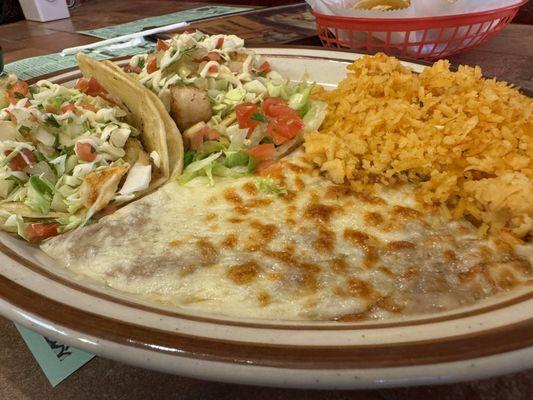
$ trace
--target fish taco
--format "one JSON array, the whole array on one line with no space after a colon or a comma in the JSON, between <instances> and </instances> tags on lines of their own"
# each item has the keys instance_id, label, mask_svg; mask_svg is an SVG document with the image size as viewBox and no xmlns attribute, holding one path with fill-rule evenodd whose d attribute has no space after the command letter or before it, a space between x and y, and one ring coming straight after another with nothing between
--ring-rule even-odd
<instances>
[{"instance_id":1,"label":"fish taco","mask_svg":"<svg viewBox=\"0 0 533 400\"><path fill-rule=\"evenodd\" d=\"M96 61L80 55L80 66L85 77L77 81L75 87L71 88L43 80L31 85L10 74L0 82L0 223L2 229L12 232L29 241L37 242L92 222L160 186L173 176L181 173L183 152L180 134L175 125L159 112L150 92Z\"/></svg>"}]
</instances>

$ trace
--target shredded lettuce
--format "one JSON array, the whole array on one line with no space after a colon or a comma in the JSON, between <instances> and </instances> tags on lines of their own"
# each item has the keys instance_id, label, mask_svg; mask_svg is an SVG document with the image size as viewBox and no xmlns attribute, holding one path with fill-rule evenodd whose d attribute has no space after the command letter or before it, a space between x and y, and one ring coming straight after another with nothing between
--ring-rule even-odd
<instances>
[{"instance_id":1,"label":"shredded lettuce","mask_svg":"<svg viewBox=\"0 0 533 400\"><path fill-rule=\"evenodd\" d=\"M327 105L325 102L310 100L310 107L306 114L303 116L302 120L304 124L304 132L311 132L319 129L321 125L325 118L327 109Z\"/></svg>"},{"instance_id":2,"label":"shredded lettuce","mask_svg":"<svg viewBox=\"0 0 533 400\"><path fill-rule=\"evenodd\" d=\"M219 151L220 152L213 153L207 157L194 162L190 163L184 171L182 175L178 178L178 182L183 185L195 178L202 175L210 177L210 183L214 184L212 177L212 169L214 164L218 158L222 156L223 152Z\"/></svg>"},{"instance_id":3,"label":"shredded lettuce","mask_svg":"<svg viewBox=\"0 0 533 400\"><path fill-rule=\"evenodd\" d=\"M54 187L43 178L38 176L32 176L29 180L29 184L27 188L27 193L26 197L25 204L33 210L42 214L46 214L50 211L53 193L54 191Z\"/></svg>"}]
</instances>

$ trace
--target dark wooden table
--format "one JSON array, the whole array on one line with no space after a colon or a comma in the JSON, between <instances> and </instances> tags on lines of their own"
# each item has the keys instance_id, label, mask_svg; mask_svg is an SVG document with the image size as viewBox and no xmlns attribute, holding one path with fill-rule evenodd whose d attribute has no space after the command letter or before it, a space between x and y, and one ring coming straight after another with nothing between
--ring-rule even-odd
<instances>
[{"instance_id":1,"label":"dark wooden table","mask_svg":"<svg viewBox=\"0 0 533 400\"><path fill-rule=\"evenodd\" d=\"M55 388L51 387L11 322L0 317L0 399L81 399L200 399L204 400L245 399L264 400L321 399L403 400L449 399L460 400L492 399L497 400L533 400L533 371L525 372L487 380L442 386L396 389L373 391L354 391L348 392L289 390L253 387L208 382L164 374L132 367L101 358L96 358ZM12 24L0 26L0 45L4 50L6 63L28 57L56 52L68 47L90 43L98 39L77 34L77 30L102 27L155 15L159 15L200 6L207 3L164 0L153 1L145 0L90 0L71 10L72 18L46 23L23 21ZM533 26L513 24L488 43L464 53L450 57L453 64L461 63L482 66L485 74L499 77L527 89L533 89ZM300 42L306 44L317 44L317 39L311 37Z\"/></svg>"}]
</instances>

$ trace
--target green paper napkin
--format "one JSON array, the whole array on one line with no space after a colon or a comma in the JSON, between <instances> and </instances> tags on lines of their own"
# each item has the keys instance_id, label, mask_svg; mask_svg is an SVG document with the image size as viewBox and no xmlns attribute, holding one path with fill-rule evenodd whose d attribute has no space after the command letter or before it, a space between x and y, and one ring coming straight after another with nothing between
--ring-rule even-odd
<instances>
[{"instance_id":1,"label":"green paper napkin","mask_svg":"<svg viewBox=\"0 0 533 400\"><path fill-rule=\"evenodd\" d=\"M15 323L15 326L19 332L51 384L54 387L77 370L82 366L92 359L94 355L72 347L64 345L56 341L44 337L20 325Z\"/></svg>"}]
</instances>

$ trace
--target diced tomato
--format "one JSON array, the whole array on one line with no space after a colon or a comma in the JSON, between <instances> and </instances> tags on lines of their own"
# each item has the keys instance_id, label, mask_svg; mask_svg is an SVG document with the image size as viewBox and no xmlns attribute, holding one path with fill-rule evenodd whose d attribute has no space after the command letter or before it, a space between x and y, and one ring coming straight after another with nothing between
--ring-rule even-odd
<instances>
[{"instance_id":1,"label":"diced tomato","mask_svg":"<svg viewBox=\"0 0 533 400\"><path fill-rule=\"evenodd\" d=\"M75 146L75 151L77 155L80 160L86 162L90 162L94 161L97 155L96 149L89 143L87 142L77 142Z\"/></svg>"},{"instance_id":2,"label":"diced tomato","mask_svg":"<svg viewBox=\"0 0 533 400\"><path fill-rule=\"evenodd\" d=\"M300 117L295 113L289 113L270 119L267 128L267 135L271 137L276 145L282 144L293 138L300 132L304 125Z\"/></svg>"},{"instance_id":3,"label":"diced tomato","mask_svg":"<svg viewBox=\"0 0 533 400\"><path fill-rule=\"evenodd\" d=\"M18 96L23 95L21 96L28 97L29 93L29 91L28 84L24 81L17 81L17 82L13 84L13 86L9 89L7 94L8 100L11 104L15 104L20 100Z\"/></svg>"},{"instance_id":4,"label":"diced tomato","mask_svg":"<svg viewBox=\"0 0 533 400\"><path fill-rule=\"evenodd\" d=\"M96 113L97 112L97 108L92 104L88 102L86 102L82 104L81 107L87 110L92 111Z\"/></svg>"},{"instance_id":5,"label":"diced tomato","mask_svg":"<svg viewBox=\"0 0 533 400\"><path fill-rule=\"evenodd\" d=\"M85 92L87 90L88 86L88 79L86 78L81 78L76 81L75 88L81 91L81 92Z\"/></svg>"},{"instance_id":6,"label":"diced tomato","mask_svg":"<svg viewBox=\"0 0 533 400\"><path fill-rule=\"evenodd\" d=\"M152 73L158 70L157 62L157 58L153 57L149 59L147 66L147 71L148 73Z\"/></svg>"},{"instance_id":7,"label":"diced tomato","mask_svg":"<svg viewBox=\"0 0 533 400\"><path fill-rule=\"evenodd\" d=\"M258 112L259 108L256 104L250 103L240 103L235 108L236 116L240 129L248 128L252 128L252 130L257 126L259 122L252 119L251 117L254 113Z\"/></svg>"},{"instance_id":8,"label":"diced tomato","mask_svg":"<svg viewBox=\"0 0 533 400\"><path fill-rule=\"evenodd\" d=\"M276 153L274 144L270 143L264 143L266 144L261 144L252 148L248 150L249 155L253 157L257 161L262 161L271 159L275 157Z\"/></svg>"},{"instance_id":9,"label":"diced tomato","mask_svg":"<svg viewBox=\"0 0 533 400\"><path fill-rule=\"evenodd\" d=\"M287 105L286 101L280 98L272 97L264 101L261 106L265 114L269 117L269 121L267 129L267 135L271 137L276 145L281 144L291 139L297 135L303 127L303 122L297 113Z\"/></svg>"},{"instance_id":10,"label":"diced tomato","mask_svg":"<svg viewBox=\"0 0 533 400\"><path fill-rule=\"evenodd\" d=\"M80 115L80 110L73 104L67 104L61 107L61 112L64 113L71 111L76 115Z\"/></svg>"},{"instance_id":11,"label":"diced tomato","mask_svg":"<svg viewBox=\"0 0 533 400\"><path fill-rule=\"evenodd\" d=\"M287 110L293 110L288 107L287 103L284 99L277 97L270 97L262 102L261 106L265 114L270 117L276 117L287 113Z\"/></svg>"},{"instance_id":12,"label":"diced tomato","mask_svg":"<svg viewBox=\"0 0 533 400\"><path fill-rule=\"evenodd\" d=\"M162 40L158 38L157 41L157 50L162 51L168 50L170 46L163 40Z\"/></svg>"},{"instance_id":13,"label":"diced tomato","mask_svg":"<svg viewBox=\"0 0 533 400\"><path fill-rule=\"evenodd\" d=\"M217 41L216 46L217 49L221 49L223 46L224 41L224 37L219 37Z\"/></svg>"},{"instance_id":14,"label":"diced tomato","mask_svg":"<svg viewBox=\"0 0 533 400\"><path fill-rule=\"evenodd\" d=\"M207 58L212 61L219 61L221 57L220 54L220 53L214 51L207 53Z\"/></svg>"},{"instance_id":15,"label":"diced tomato","mask_svg":"<svg viewBox=\"0 0 533 400\"><path fill-rule=\"evenodd\" d=\"M29 223L26 227L24 233L28 241L33 242L38 242L50 237L55 236L59 234L59 223Z\"/></svg>"},{"instance_id":16,"label":"diced tomato","mask_svg":"<svg viewBox=\"0 0 533 400\"><path fill-rule=\"evenodd\" d=\"M266 175L274 165L278 165L276 160L268 159L270 160L265 160L259 163L256 167L255 172L262 175Z\"/></svg>"},{"instance_id":17,"label":"diced tomato","mask_svg":"<svg viewBox=\"0 0 533 400\"><path fill-rule=\"evenodd\" d=\"M22 148L20 152L11 159L9 163L9 168L13 171L23 171L29 166L33 165L36 161L35 157L31 150L24 148ZM4 156L8 156L13 151L8 150L4 152Z\"/></svg>"},{"instance_id":18,"label":"diced tomato","mask_svg":"<svg viewBox=\"0 0 533 400\"><path fill-rule=\"evenodd\" d=\"M107 93L106 91L94 77L88 78L80 78L76 83L75 88L91 96L96 96L101 95Z\"/></svg>"},{"instance_id":19,"label":"diced tomato","mask_svg":"<svg viewBox=\"0 0 533 400\"><path fill-rule=\"evenodd\" d=\"M219 65L212 65L208 68L208 72L213 73L217 73L219 69L218 66Z\"/></svg>"},{"instance_id":20,"label":"diced tomato","mask_svg":"<svg viewBox=\"0 0 533 400\"><path fill-rule=\"evenodd\" d=\"M123 69L125 72L138 74L143 70L138 66L132 66L128 64Z\"/></svg>"},{"instance_id":21,"label":"diced tomato","mask_svg":"<svg viewBox=\"0 0 533 400\"><path fill-rule=\"evenodd\" d=\"M118 207L114 205L108 205L94 215L96 216L94 217L101 218L105 216L110 215L117 211Z\"/></svg>"},{"instance_id":22,"label":"diced tomato","mask_svg":"<svg viewBox=\"0 0 533 400\"><path fill-rule=\"evenodd\" d=\"M263 73L267 73L271 72L271 68L269 63L270 62L266 61L262 63L259 68L258 71Z\"/></svg>"}]
</instances>

